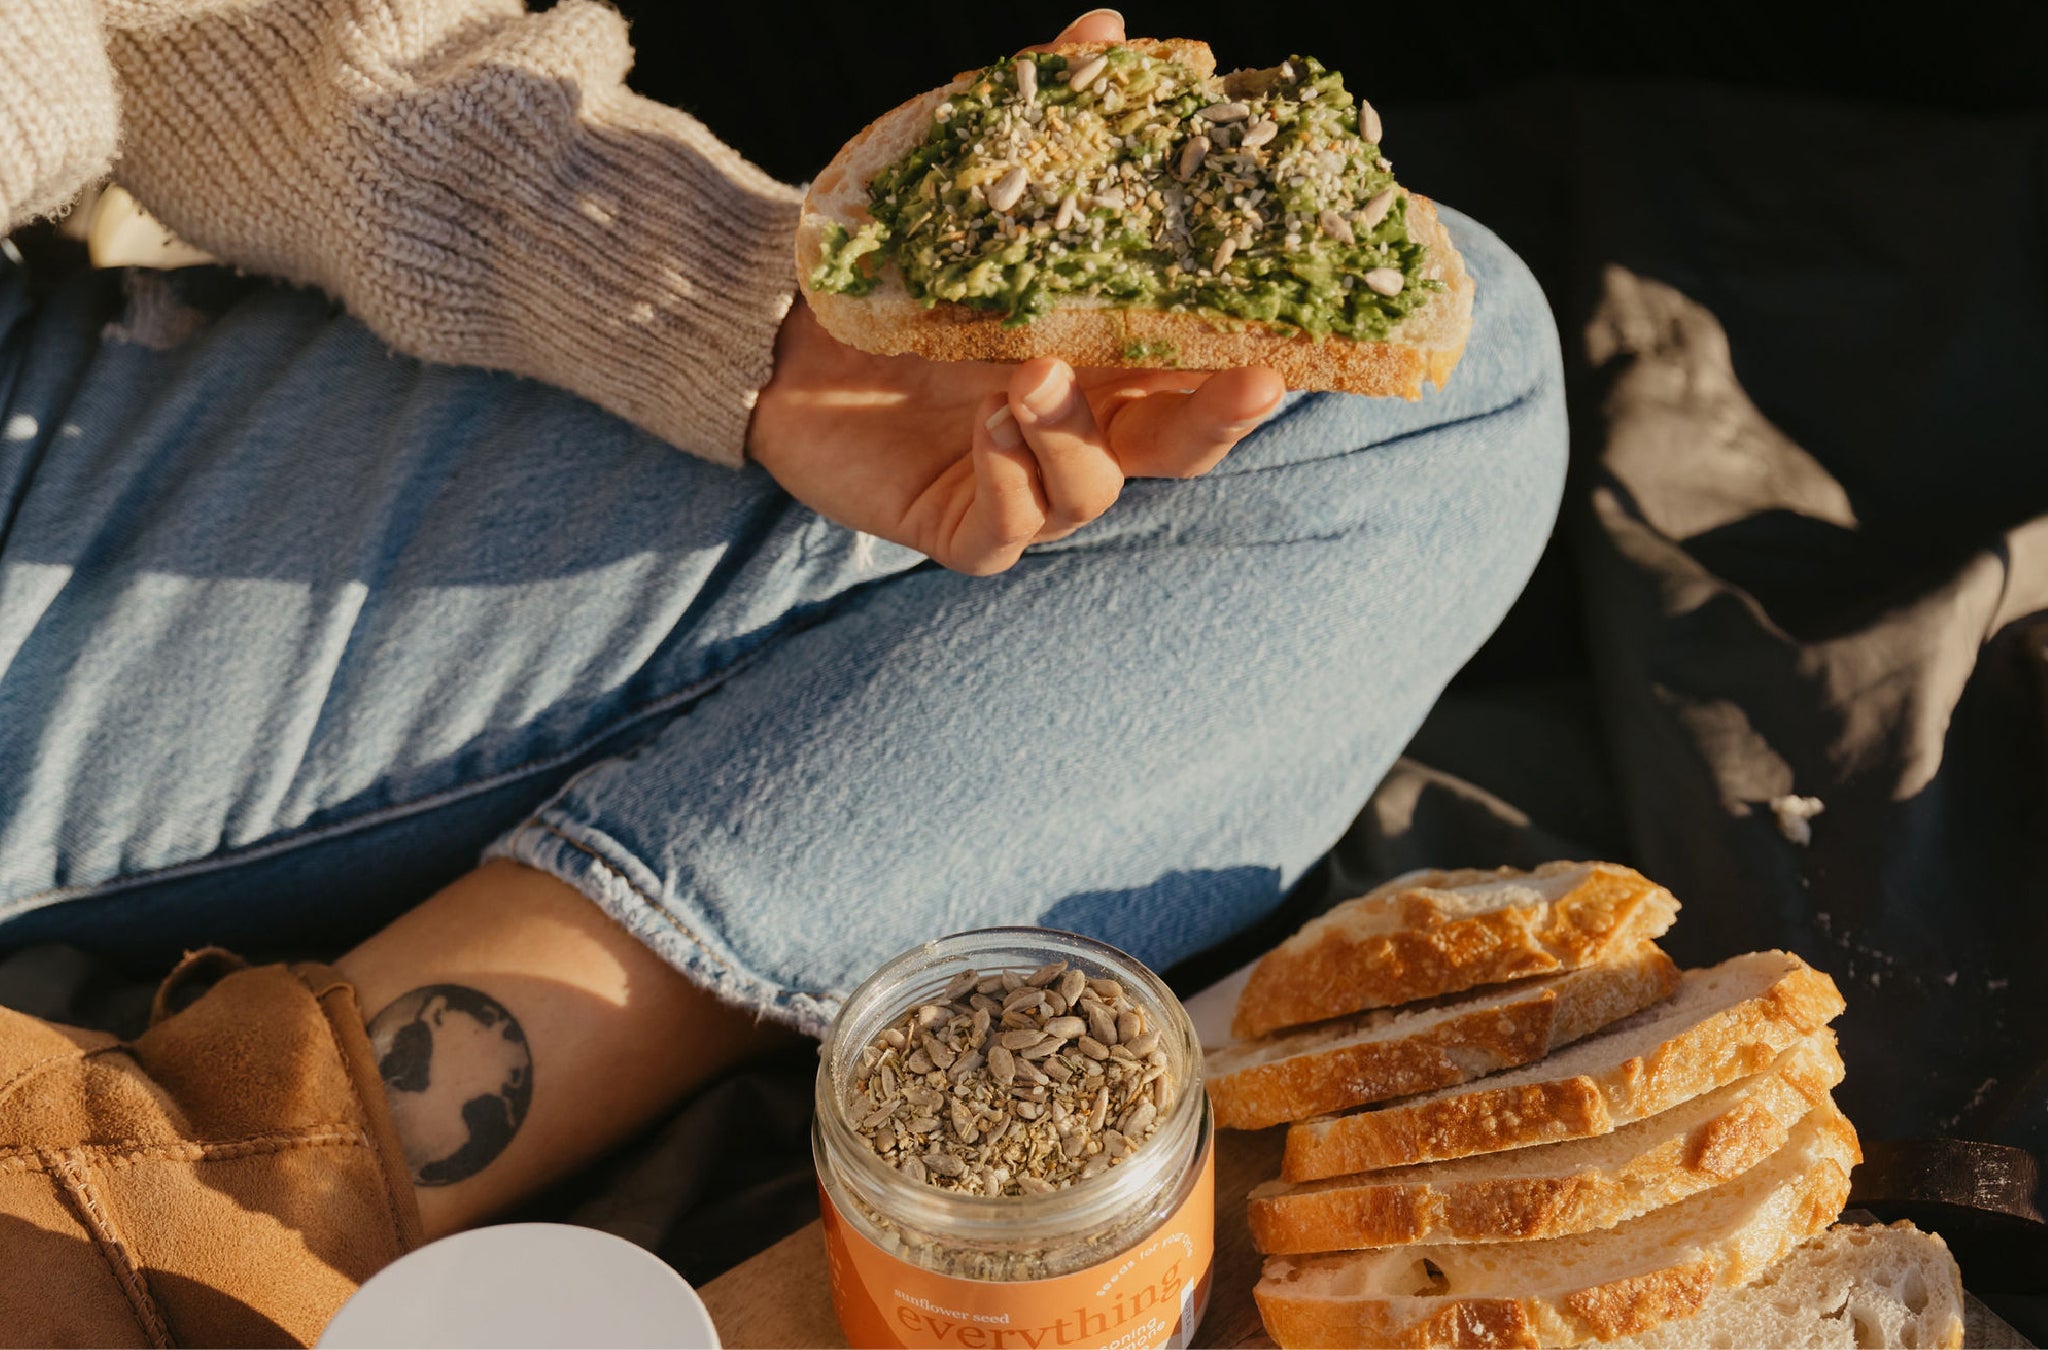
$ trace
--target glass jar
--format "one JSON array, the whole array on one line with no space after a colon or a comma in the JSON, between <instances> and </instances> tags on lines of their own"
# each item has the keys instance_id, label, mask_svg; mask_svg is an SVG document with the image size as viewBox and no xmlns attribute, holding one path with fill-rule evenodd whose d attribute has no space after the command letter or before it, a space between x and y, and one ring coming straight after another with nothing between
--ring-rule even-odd
<instances>
[{"instance_id":1,"label":"glass jar","mask_svg":"<svg viewBox=\"0 0 2048 1350\"><path fill-rule=\"evenodd\" d=\"M922 945L891 960L848 997L821 1047L813 1137L835 1310L851 1346L943 1346L979 1350L1023 1350L1035 1346L1128 1348L1188 1345L1207 1306L1214 1242L1213 1124L1203 1083L1200 1043L1184 1008L1160 979L1136 960L1106 944L1055 930L1019 927L964 932ZM1024 975L1057 960L1120 984L1158 1037L1178 1092L1150 1137L1105 1172L1049 1194L990 1197L949 1191L912 1179L881 1158L847 1111L860 1056L883 1029L937 997L960 970Z\"/></svg>"}]
</instances>

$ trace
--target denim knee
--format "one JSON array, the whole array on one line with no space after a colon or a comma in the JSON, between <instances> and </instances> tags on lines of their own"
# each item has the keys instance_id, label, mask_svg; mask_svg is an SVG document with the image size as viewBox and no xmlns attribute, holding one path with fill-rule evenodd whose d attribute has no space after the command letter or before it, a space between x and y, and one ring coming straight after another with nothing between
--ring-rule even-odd
<instances>
[{"instance_id":1,"label":"denim knee","mask_svg":"<svg viewBox=\"0 0 2048 1350\"><path fill-rule=\"evenodd\" d=\"M1547 537L1562 487L1566 453L1561 360L1557 330L1544 295L1526 265L1491 230L1447 208L1443 212L1476 283L1473 327L1460 363L1445 383L1414 401L1330 393L1294 393L1214 471L1197 481L1133 481L1110 514L1066 540L1033 551L1108 550L1162 546L1260 546L1375 532L1395 521L1404 530L1430 515L1486 519L1489 532Z\"/></svg>"}]
</instances>

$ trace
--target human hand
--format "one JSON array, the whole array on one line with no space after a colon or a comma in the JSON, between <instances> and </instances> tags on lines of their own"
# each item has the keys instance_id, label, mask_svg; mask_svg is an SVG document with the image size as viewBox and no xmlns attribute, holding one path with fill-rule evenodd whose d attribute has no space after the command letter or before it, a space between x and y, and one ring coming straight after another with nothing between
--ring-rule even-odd
<instances>
[{"instance_id":1,"label":"human hand","mask_svg":"<svg viewBox=\"0 0 2048 1350\"><path fill-rule=\"evenodd\" d=\"M1130 477L1188 478L1205 473L1278 404L1285 387L1279 374L1262 366L1217 372L1090 368L1078 370L1053 357L1012 364L936 362L913 356L877 356L838 343L799 299L778 335L773 377L760 394L748 435L748 452L793 496L832 520L915 549L953 570L983 576L1010 568L1028 545L1068 535L1109 509ZM1070 24L1053 43L1123 40L1123 21L1111 11L1095 11Z\"/></svg>"}]
</instances>

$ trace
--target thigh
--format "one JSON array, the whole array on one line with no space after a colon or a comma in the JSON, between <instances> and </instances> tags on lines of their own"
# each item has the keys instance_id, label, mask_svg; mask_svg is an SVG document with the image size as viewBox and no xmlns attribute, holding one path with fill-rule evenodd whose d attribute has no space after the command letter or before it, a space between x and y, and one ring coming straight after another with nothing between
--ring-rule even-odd
<instances>
[{"instance_id":1,"label":"thigh","mask_svg":"<svg viewBox=\"0 0 2048 1350\"><path fill-rule=\"evenodd\" d=\"M1561 491L1566 440L1556 337L1540 293L1518 261L1477 225L1456 224L1481 285L1475 334L1451 388L1413 405L1336 396L1301 397L1204 481L1140 484L1103 521L987 580L920 569L855 598L733 679L632 757L594 765L496 849L576 884L678 966L736 999L815 1030L854 983L894 952L950 931L998 923L1039 923L1090 933L1160 967L1224 939L1268 910L1344 829L1448 680L1504 614L1542 551Z\"/></svg>"},{"instance_id":2,"label":"thigh","mask_svg":"<svg viewBox=\"0 0 2048 1350\"><path fill-rule=\"evenodd\" d=\"M20 270L0 267L0 914L200 878L234 903L288 909L347 901L366 872L346 861L288 893L261 889L245 864L355 838L365 851L403 822L473 803L497 802L500 828L576 767L654 727L847 590L916 561L889 549L877 558L787 499L761 471L713 467L657 442L576 398L527 381L400 359L319 296L216 272L95 274L31 306ZM470 863L486 829L473 823L440 833L401 830L415 880Z\"/></svg>"}]
</instances>

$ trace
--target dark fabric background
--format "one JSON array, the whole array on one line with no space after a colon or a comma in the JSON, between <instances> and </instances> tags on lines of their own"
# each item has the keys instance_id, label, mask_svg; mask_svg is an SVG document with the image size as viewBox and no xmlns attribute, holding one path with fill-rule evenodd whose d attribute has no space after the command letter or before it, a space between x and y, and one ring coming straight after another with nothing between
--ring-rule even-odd
<instances>
[{"instance_id":1,"label":"dark fabric background","mask_svg":"<svg viewBox=\"0 0 2048 1350\"><path fill-rule=\"evenodd\" d=\"M1708 79L1744 87L1879 100L1894 106L1990 112L2042 106L2048 8L2030 0L1993 0L1912 11L1910 17L1882 22L1880 8L1796 0L1725 0L1712 4L1669 4L1643 0L1594 0L1509 4L1470 0L1458 5L1327 3L1264 4L1235 0L1127 0L1119 5L1133 36L1198 37L1212 44L1222 68L1267 66L1296 53L1317 56L1384 111L1489 94L1528 79L1562 76ZM711 5L662 0L612 0L633 21L638 63L631 81L640 91L686 108L767 169L793 182L809 178L861 125L907 98L1029 42L1047 41L1088 2L992 5L943 0L827 5L771 0ZM1398 165L1404 145L1397 128L1388 145Z\"/></svg>"}]
</instances>

